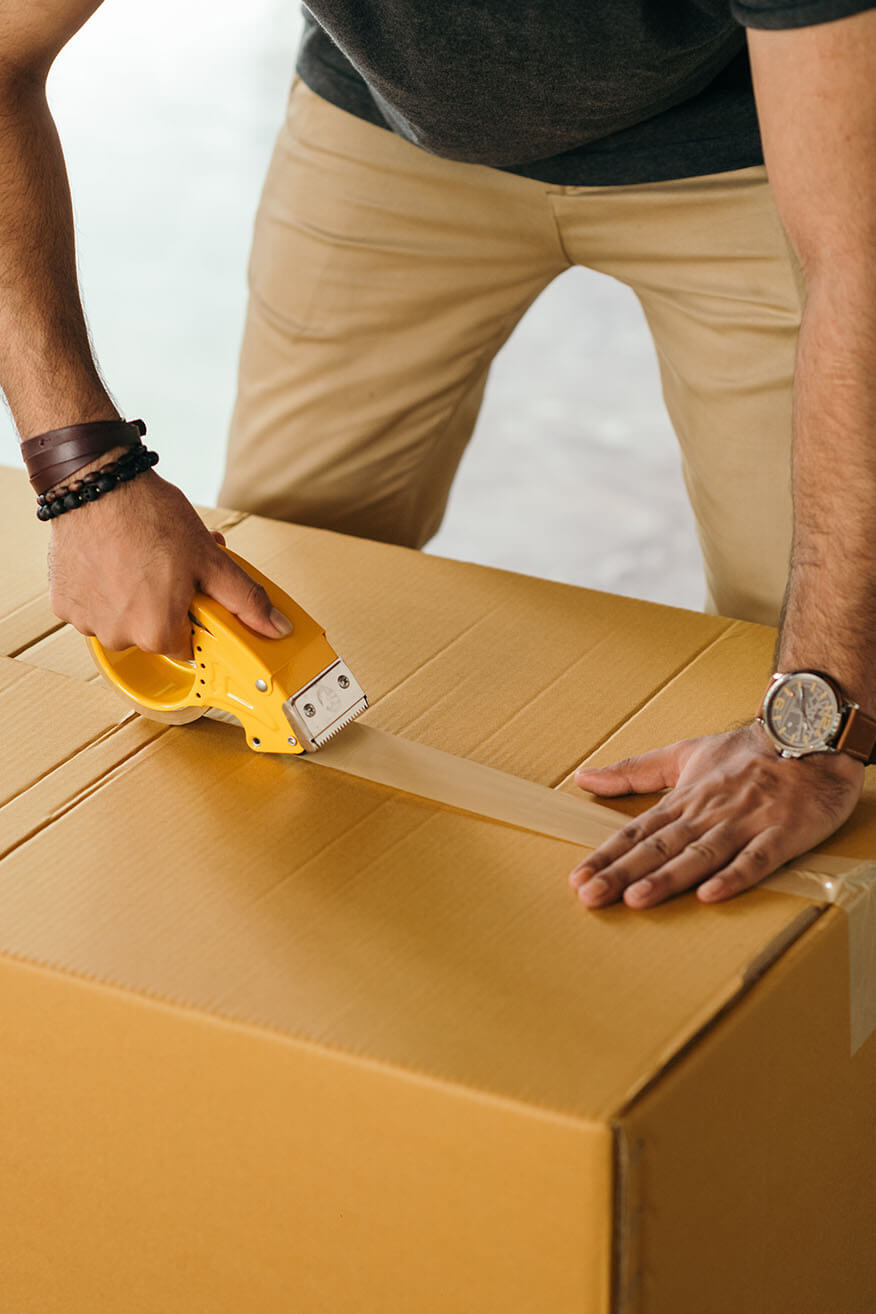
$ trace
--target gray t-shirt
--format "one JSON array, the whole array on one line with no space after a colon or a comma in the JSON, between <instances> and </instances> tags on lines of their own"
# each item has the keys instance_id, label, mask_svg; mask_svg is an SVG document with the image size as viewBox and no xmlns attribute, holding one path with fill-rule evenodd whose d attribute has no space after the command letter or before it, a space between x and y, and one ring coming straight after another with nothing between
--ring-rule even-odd
<instances>
[{"instance_id":1,"label":"gray t-shirt","mask_svg":"<svg viewBox=\"0 0 876 1314\"><path fill-rule=\"evenodd\" d=\"M426 150L446 158L486 165L560 185L613 185L688 177L746 167L763 161L744 27L793 28L841 18L876 7L876 0L609 0L599 4L582 0L406 0L309 0L297 70L311 89L340 108L397 133Z\"/></svg>"}]
</instances>

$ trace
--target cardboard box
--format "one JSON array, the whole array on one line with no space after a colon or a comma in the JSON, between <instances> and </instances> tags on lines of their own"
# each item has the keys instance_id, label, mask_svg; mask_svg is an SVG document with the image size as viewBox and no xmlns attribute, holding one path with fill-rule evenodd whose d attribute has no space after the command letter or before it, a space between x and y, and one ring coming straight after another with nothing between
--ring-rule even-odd
<instances>
[{"instance_id":1,"label":"cardboard box","mask_svg":"<svg viewBox=\"0 0 876 1314\"><path fill-rule=\"evenodd\" d=\"M177 729L140 721L92 678L80 638L50 616L41 561L45 542L20 473L0 470L4 542L16 544L0 575L0 712L4 713L0 790L0 1309L37 1314L396 1314L870 1314L876 1282L876 1039L850 1045L850 919L840 907L764 888L717 908L685 896L650 912L583 910L565 884L579 848L302 761L252 754L237 728L206 719ZM772 633L760 627L581 590L251 517L214 513L232 545L318 616L374 701L365 720L385 730L565 791L573 767L720 727L752 712L769 670ZM869 798L823 854L874 857L876 834Z\"/></svg>"}]
</instances>

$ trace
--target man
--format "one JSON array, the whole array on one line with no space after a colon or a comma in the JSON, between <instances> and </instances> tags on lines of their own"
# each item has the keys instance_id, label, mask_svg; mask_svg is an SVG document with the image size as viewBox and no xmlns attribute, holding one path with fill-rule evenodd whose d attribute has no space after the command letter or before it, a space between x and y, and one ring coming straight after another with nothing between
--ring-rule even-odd
<instances>
[{"instance_id":1,"label":"man","mask_svg":"<svg viewBox=\"0 0 876 1314\"><path fill-rule=\"evenodd\" d=\"M787 578L776 669L827 672L846 699L875 715L876 565L870 539L876 516L876 94L876 10L864 0L631 0L611 5L485 1L429 7L399 0L314 2L287 118L266 186L253 249L251 301L223 500L248 508L415 544L435 529L495 351L544 283L576 260L610 272L636 287L652 326L701 534L712 608L756 619L774 619ZM862 788L869 721L858 719L856 749L783 758L760 724L671 746L615 766L579 774L581 785L601 795L672 790L577 868L571 880L590 907L620 899L642 908L692 886L706 902L730 897L827 836L851 814ZM43 94L51 59L97 4L75 0L39 5L0 0L0 256L3 284L0 379L23 437L118 415L94 367L77 297L70 212L63 161ZM51 596L57 615L108 644L188 655L187 603L200 586L263 634L279 633L284 620L217 548L180 492L150 472L51 523ZM814 743L816 684L782 684L790 753ZM788 469L792 361L799 326L794 387L793 552ZM771 189L761 167L746 42Z\"/></svg>"}]
</instances>

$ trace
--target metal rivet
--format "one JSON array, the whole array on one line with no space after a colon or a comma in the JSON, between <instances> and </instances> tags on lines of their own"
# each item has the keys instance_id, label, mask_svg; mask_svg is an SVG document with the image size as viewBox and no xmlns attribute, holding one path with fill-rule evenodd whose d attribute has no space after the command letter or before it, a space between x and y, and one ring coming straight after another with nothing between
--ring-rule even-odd
<instances>
[{"instance_id":1,"label":"metal rivet","mask_svg":"<svg viewBox=\"0 0 876 1314\"><path fill-rule=\"evenodd\" d=\"M349 687L350 683L349 679L346 675L342 674L338 677L338 683L341 688L346 689Z\"/></svg>"},{"instance_id":2,"label":"metal rivet","mask_svg":"<svg viewBox=\"0 0 876 1314\"><path fill-rule=\"evenodd\" d=\"M307 717L313 717L316 713L316 709L312 702L304 705L303 709L304 713Z\"/></svg>"},{"instance_id":3,"label":"metal rivet","mask_svg":"<svg viewBox=\"0 0 876 1314\"><path fill-rule=\"evenodd\" d=\"M257 679L255 683L256 689L261 692L266 692L268 687L266 681L262 679Z\"/></svg>"},{"instance_id":4,"label":"metal rivet","mask_svg":"<svg viewBox=\"0 0 876 1314\"><path fill-rule=\"evenodd\" d=\"M260 746L261 742L259 738L255 737L251 741L254 746Z\"/></svg>"},{"instance_id":5,"label":"metal rivet","mask_svg":"<svg viewBox=\"0 0 876 1314\"><path fill-rule=\"evenodd\" d=\"M293 747L297 746L297 739L293 737L289 737L288 741L289 745Z\"/></svg>"}]
</instances>

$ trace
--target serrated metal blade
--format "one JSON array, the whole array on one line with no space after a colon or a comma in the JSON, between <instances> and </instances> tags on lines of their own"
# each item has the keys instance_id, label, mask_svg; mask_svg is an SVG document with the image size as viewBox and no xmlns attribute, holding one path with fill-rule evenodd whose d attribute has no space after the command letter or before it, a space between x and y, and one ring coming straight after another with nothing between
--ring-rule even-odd
<instances>
[{"instance_id":1,"label":"serrated metal blade","mask_svg":"<svg viewBox=\"0 0 876 1314\"><path fill-rule=\"evenodd\" d=\"M338 659L284 703L283 710L302 747L309 752L316 751L344 728L369 705L363 689L342 660Z\"/></svg>"},{"instance_id":2,"label":"serrated metal blade","mask_svg":"<svg viewBox=\"0 0 876 1314\"><path fill-rule=\"evenodd\" d=\"M363 696L347 714L324 733L314 739L315 747L320 748L333 738L362 712L368 707L367 699Z\"/></svg>"}]
</instances>

